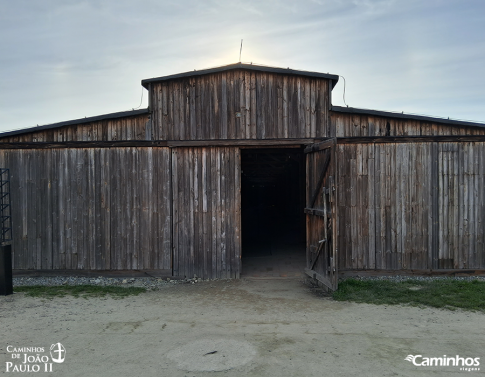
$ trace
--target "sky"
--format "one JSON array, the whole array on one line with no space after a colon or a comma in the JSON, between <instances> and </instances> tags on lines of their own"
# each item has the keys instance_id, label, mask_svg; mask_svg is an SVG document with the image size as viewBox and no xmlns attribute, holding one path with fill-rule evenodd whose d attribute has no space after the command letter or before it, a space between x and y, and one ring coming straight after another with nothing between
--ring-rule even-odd
<instances>
[{"instance_id":1,"label":"sky","mask_svg":"<svg viewBox=\"0 0 485 377\"><path fill-rule=\"evenodd\" d=\"M344 79L340 79L332 94L333 105L417 114L485 123L485 0L182 0L91 0L0 0L0 132L115 112L147 107L147 91L140 85L143 79L230 64L239 61L240 43L243 38L241 62L335 74L345 77L345 104L343 99Z\"/></svg>"}]
</instances>

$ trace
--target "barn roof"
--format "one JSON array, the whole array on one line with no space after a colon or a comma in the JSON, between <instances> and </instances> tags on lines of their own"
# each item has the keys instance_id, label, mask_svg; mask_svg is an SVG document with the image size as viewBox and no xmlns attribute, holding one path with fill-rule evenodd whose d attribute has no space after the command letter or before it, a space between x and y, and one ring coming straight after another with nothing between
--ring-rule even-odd
<instances>
[{"instance_id":1,"label":"barn roof","mask_svg":"<svg viewBox=\"0 0 485 377\"><path fill-rule=\"evenodd\" d=\"M383 111L369 109L365 109L349 107L332 106L331 111L342 113L358 114L363 115L368 115L391 118L396 118L408 120L410 119L435 123L445 124L460 127L474 127L485 128L485 123L473 122L469 121L455 120L447 118L442 118L419 115L412 114Z\"/></svg>"},{"instance_id":2,"label":"barn roof","mask_svg":"<svg viewBox=\"0 0 485 377\"><path fill-rule=\"evenodd\" d=\"M232 70L240 69L264 72L279 73L279 74L323 78L332 80L332 89L337 83L340 76L332 74L307 71L295 70L288 68L281 68L252 64L238 63L212 68L205 69L197 71L197 70L155 78L145 79L141 82L144 87L148 89L148 84L150 83L190 77L204 75Z\"/></svg>"},{"instance_id":3,"label":"barn roof","mask_svg":"<svg viewBox=\"0 0 485 377\"><path fill-rule=\"evenodd\" d=\"M112 113L101 115L60 122L17 130L0 133L0 137L4 137L13 136L34 132L51 129L60 128L65 126L83 124L100 121L120 118L140 115L149 113L149 109L142 109L138 110L134 110Z\"/></svg>"}]
</instances>

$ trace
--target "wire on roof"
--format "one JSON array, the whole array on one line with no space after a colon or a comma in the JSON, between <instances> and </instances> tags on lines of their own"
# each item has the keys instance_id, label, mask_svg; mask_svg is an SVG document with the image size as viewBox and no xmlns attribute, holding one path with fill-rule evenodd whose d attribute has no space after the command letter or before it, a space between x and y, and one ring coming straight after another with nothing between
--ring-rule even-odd
<instances>
[{"instance_id":1,"label":"wire on roof","mask_svg":"<svg viewBox=\"0 0 485 377\"><path fill-rule=\"evenodd\" d=\"M345 99L346 85L346 81L344 76L339 75L339 77L342 77L344 81L343 99L344 104L348 107L348 105L346 103Z\"/></svg>"},{"instance_id":2,"label":"wire on roof","mask_svg":"<svg viewBox=\"0 0 485 377\"><path fill-rule=\"evenodd\" d=\"M142 104L143 98L143 92L144 88L142 86L142 90L140 103L138 107L134 108L131 109L134 110L140 108Z\"/></svg>"}]
</instances>

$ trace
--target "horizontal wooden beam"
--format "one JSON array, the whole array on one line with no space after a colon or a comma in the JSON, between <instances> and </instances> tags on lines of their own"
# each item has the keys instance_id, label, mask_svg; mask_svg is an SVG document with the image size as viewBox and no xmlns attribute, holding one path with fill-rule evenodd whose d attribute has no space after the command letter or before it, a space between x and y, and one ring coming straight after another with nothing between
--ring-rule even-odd
<instances>
[{"instance_id":1,"label":"horizontal wooden beam","mask_svg":"<svg viewBox=\"0 0 485 377\"><path fill-rule=\"evenodd\" d=\"M163 140L151 141L137 140L115 141L85 141L31 142L0 142L0 149L43 149L66 148L103 148L126 147L196 147L239 146L243 148L286 147L295 147L304 145L315 144L306 148L304 152L308 153L327 148L335 142L333 138L327 140L303 138L297 139L247 139L203 140ZM485 135L454 135L450 136L409 136L383 137L379 136L375 137L345 137L337 138L337 144L359 144L382 143L409 143L432 142L485 142Z\"/></svg>"},{"instance_id":2,"label":"horizontal wooden beam","mask_svg":"<svg viewBox=\"0 0 485 377\"><path fill-rule=\"evenodd\" d=\"M329 218L331 214L329 210L326 211L321 209L309 208L305 208L303 213L324 217L326 213Z\"/></svg>"},{"instance_id":3,"label":"horizontal wooden beam","mask_svg":"<svg viewBox=\"0 0 485 377\"><path fill-rule=\"evenodd\" d=\"M167 141L68 141L66 142L22 142L0 143L0 149L50 149L83 148L103 148L126 147L167 147L168 145Z\"/></svg>"},{"instance_id":4,"label":"horizontal wooden beam","mask_svg":"<svg viewBox=\"0 0 485 377\"><path fill-rule=\"evenodd\" d=\"M315 143L315 139L311 138L300 139L296 138L297 139L237 139L215 140L195 140L177 141L171 140L167 142L170 147L199 146L270 146L304 145Z\"/></svg>"},{"instance_id":5,"label":"horizontal wooden beam","mask_svg":"<svg viewBox=\"0 0 485 377\"><path fill-rule=\"evenodd\" d=\"M311 144L315 142L315 139L266 139L262 140L248 139L228 139L226 140L188 140L184 141L170 140L147 141L139 140L115 141L77 141L55 142L0 142L0 149L43 149L66 148L103 148L126 147L203 147L231 146L252 147L291 147Z\"/></svg>"},{"instance_id":6,"label":"horizontal wooden beam","mask_svg":"<svg viewBox=\"0 0 485 377\"><path fill-rule=\"evenodd\" d=\"M434 136L428 135L430 136L391 136L383 137L385 136L365 137L343 137L337 138L337 144L358 144L381 143L407 143L430 142L485 142L485 135L464 135Z\"/></svg>"}]
</instances>

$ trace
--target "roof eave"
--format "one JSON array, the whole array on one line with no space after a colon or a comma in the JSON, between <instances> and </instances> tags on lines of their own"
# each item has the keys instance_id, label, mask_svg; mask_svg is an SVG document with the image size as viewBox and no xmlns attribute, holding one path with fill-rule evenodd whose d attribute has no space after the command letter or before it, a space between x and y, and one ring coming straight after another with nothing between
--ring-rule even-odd
<instances>
[{"instance_id":1,"label":"roof eave","mask_svg":"<svg viewBox=\"0 0 485 377\"><path fill-rule=\"evenodd\" d=\"M426 116L420 115L401 113L390 112L377 110L348 107L332 106L331 111L343 113L355 114L370 115L382 117L394 118L403 119L411 119L416 120L450 125L460 127L470 127L485 128L485 123L458 120Z\"/></svg>"},{"instance_id":2,"label":"roof eave","mask_svg":"<svg viewBox=\"0 0 485 377\"><path fill-rule=\"evenodd\" d=\"M269 72L290 75L295 75L320 78L329 79L332 81L332 90L338 82L339 76L333 74L316 72L295 70L288 68L281 68L264 66L252 64L238 63L201 70L197 71L197 70L171 75L145 79L141 81L142 86L148 89L150 83L159 82L184 78L223 72L236 69L240 69L265 72Z\"/></svg>"},{"instance_id":3,"label":"roof eave","mask_svg":"<svg viewBox=\"0 0 485 377\"><path fill-rule=\"evenodd\" d=\"M107 114L90 117L83 118L55 123L40 126L30 127L28 128L0 133L0 138L1 138L19 135L51 129L59 128L72 125L83 124L105 120L122 118L125 117L130 117L145 114L149 114L148 109L142 109L138 110L134 110Z\"/></svg>"}]
</instances>

